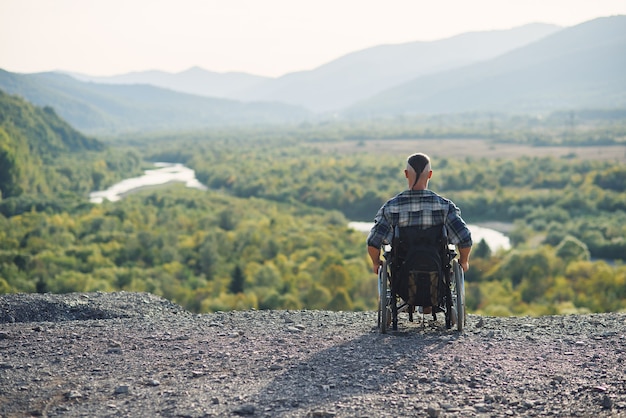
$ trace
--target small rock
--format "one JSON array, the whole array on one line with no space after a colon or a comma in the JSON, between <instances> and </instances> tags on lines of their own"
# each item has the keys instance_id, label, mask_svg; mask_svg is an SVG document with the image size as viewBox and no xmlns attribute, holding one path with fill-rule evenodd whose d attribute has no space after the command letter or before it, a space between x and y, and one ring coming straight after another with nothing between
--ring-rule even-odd
<instances>
[{"instance_id":1,"label":"small rock","mask_svg":"<svg viewBox=\"0 0 626 418\"><path fill-rule=\"evenodd\" d=\"M246 416L254 415L256 410L255 406L250 404L246 404L232 411L235 415Z\"/></svg>"},{"instance_id":2,"label":"small rock","mask_svg":"<svg viewBox=\"0 0 626 418\"><path fill-rule=\"evenodd\" d=\"M481 316L475 326L476 328L480 328L484 326L484 320Z\"/></svg>"},{"instance_id":3,"label":"small rock","mask_svg":"<svg viewBox=\"0 0 626 418\"><path fill-rule=\"evenodd\" d=\"M8 332L0 331L0 340L10 339L11 338L9 333Z\"/></svg>"},{"instance_id":4,"label":"small rock","mask_svg":"<svg viewBox=\"0 0 626 418\"><path fill-rule=\"evenodd\" d=\"M82 394L80 392L73 390L72 391L65 393L65 398L69 400L74 399L82 398Z\"/></svg>"},{"instance_id":5,"label":"small rock","mask_svg":"<svg viewBox=\"0 0 626 418\"><path fill-rule=\"evenodd\" d=\"M604 395L602 403L603 408L606 409L612 409L613 403L611 399L608 395Z\"/></svg>"},{"instance_id":6,"label":"small rock","mask_svg":"<svg viewBox=\"0 0 626 418\"><path fill-rule=\"evenodd\" d=\"M148 386L152 386L155 387L160 385L160 381L155 379L151 379L146 382L147 387Z\"/></svg>"},{"instance_id":7,"label":"small rock","mask_svg":"<svg viewBox=\"0 0 626 418\"><path fill-rule=\"evenodd\" d=\"M433 406L429 406L427 409L428 416L431 418L436 418L440 416L441 410Z\"/></svg>"},{"instance_id":8,"label":"small rock","mask_svg":"<svg viewBox=\"0 0 626 418\"><path fill-rule=\"evenodd\" d=\"M552 381L554 385L555 384L560 384L566 379L563 376L557 375L555 376L554 376Z\"/></svg>"},{"instance_id":9,"label":"small rock","mask_svg":"<svg viewBox=\"0 0 626 418\"><path fill-rule=\"evenodd\" d=\"M459 408L455 407L454 405L446 403L442 403L444 404L441 404L441 407L449 413L454 412L458 412Z\"/></svg>"},{"instance_id":10,"label":"small rock","mask_svg":"<svg viewBox=\"0 0 626 418\"><path fill-rule=\"evenodd\" d=\"M114 394L125 394L129 392L129 387L126 385L123 385L116 387L114 391Z\"/></svg>"},{"instance_id":11,"label":"small rock","mask_svg":"<svg viewBox=\"0 0 626 418\"><path fill-rule=\"evenodd\" d=\"M298 328L295 326L290 326L286 328L288 329L287 330L291 332L299 333L303 331L302 329Z\"/></svg>"},{"instance_id":12,"label":"small rock","mask_svg":"<svg viewBox=\"0 0 626 418\"><path fill-rule=\"evenodd\" d=\"M191 372L193 378L198 378L204 376L204 372L195 370Z\"/></svg>"},{"instance_id":13,"label":"small rock","mask_svg":"<svg viewBox=\"0 0 626 418\"><path fill-rule=\"evenodd\" d=\"M106 352L108 354L122 354L122 349L118 347L111 347L113 348L109 348Z\"/></svg>"},{"instance_id":14,"label":"small rock","mask_svg":"<svg viewBox=\"0 0 626 418\"><path fill-rule=\"evenodd\" d=\"M481 402L479 403L474 404L474 408L479 412L484 413L488 411L487 405L484 403Z\"/></svg>"},{"instance_id":15,"label":"small rock","mask_svg":"<svg viewBox=\"0 0 626 418\"><path fill-rule=\"evenodd\" d=\"M322 411L313 411L307 414L307 418L331 418L336 416L336 414L332 412Z\"/></svg>"},{"instance_id":16,"label":"small rock","mask_svg":"<svg viewBox=\"0 0 626 418\"><path fill-rule=\"evenodd\" d=\"M269 366L269 370L271 371L275 371L283 369L282 368L282 366L275 364L273 364Z\"/></svg>"}]
</instances>

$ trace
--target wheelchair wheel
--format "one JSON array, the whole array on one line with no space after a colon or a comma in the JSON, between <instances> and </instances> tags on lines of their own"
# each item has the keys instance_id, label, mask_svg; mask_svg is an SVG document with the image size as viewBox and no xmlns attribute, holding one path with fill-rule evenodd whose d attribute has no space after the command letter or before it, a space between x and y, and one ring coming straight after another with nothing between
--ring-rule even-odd
<instances>
[{"instance_id":1,"label":"wheelchair wheel","mask_svg":"<svg viewBox=\"0 0 626 418\"><path fill-rule=\"evenodd\" d=\"M387 267L387 263L385 260L380 268L378 275L379 302L378 317L378 326L382 334L386 333L390 321L391 315L389 303L390 301L388 288L389 280Z\"/></svg>"},{"instance_id":2,"label":"wheelchair wheel","mask_svg":"<svg viewBox=\"0 0 626 418\"><path fill-rule=\"evenodd\" d=\"M464 274L459 262L455 259L452 266L453 270L452 293L452 301L454 305L454 309L453 312L456 311L456 317L455 319L458 331L462 331L464 327L466 320L465 298L464 279Z\"/></svg>"}]
</instances>

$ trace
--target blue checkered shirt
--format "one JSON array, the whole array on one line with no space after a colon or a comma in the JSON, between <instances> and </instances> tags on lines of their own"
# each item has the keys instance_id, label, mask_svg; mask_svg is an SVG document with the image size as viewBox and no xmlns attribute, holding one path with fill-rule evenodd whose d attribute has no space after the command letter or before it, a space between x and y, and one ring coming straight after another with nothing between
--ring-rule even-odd
<instances>
[{"instance_id":1,"label":"blue checkered shirt","mask_svg":"<svg viewBox=\"0 0 626 418\"><path fill-rule=\"evenodd\" d=\"M391 243L395 226L418 226L424 229L434 226L445 224L448 234L449 242L461 248L472 246L471 234L466 224L462 218L460 209L451 201L429 190L406 190L387 201L379 210L374 219L374 224L367 238L367 245L380 249L382 245Z\"/></svg>"}]
</instances>

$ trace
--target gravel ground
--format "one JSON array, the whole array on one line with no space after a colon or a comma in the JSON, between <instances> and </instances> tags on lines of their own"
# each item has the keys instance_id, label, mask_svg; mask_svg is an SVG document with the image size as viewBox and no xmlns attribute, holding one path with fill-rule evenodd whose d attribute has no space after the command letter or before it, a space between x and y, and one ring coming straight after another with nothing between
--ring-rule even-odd
<instances>
[{"instance_id":1,"label":"gravel ground","mask_svg":"<svg viewBox=\"0 0 626 418\"><path fill-rule=\"evenodd\" d=\"M446 330L441 319L436 322L419 317L411 324L403 315L398 332L381 335L376 331L376 312L283 311L239 311L194 315L165 300L149 294L120 292L58 295L0 295L0 417L42 416L219 417L506 417L511 416L626 417L626 313L561 316L496 318L469 315L465 331Z\"/></svg>"}]
</instances>

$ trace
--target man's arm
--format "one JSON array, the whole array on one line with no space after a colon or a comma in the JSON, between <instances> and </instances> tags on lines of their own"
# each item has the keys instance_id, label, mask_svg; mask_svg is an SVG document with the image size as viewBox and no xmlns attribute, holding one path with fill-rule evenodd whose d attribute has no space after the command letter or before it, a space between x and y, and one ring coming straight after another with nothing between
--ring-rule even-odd
<instances>
[{"instance_id":1,"label":"man's arm","mask_svg":"<svg viewBox=\"0 0 626 418\"><path fill-rule=\"evenodd\" d=\"M461 266L464 272L468 270L469 268L469 260L472 246L468 246L470 247L458 248L459 252L459 263Z\"/></svg>"},{"instance_id":2,"label":"man's arm","mask_svg":"<svg viewBox=\"0 0 626 418\"><path fill-rule=\"evenodd\" d=\"M378 270L380 265L382 264L382 260L380 258L380 248L377 248L372 246L368 246L368 253L371 259L372 263L372 271L376 274L378 274Z\"/></svg>"}]
</instances>

